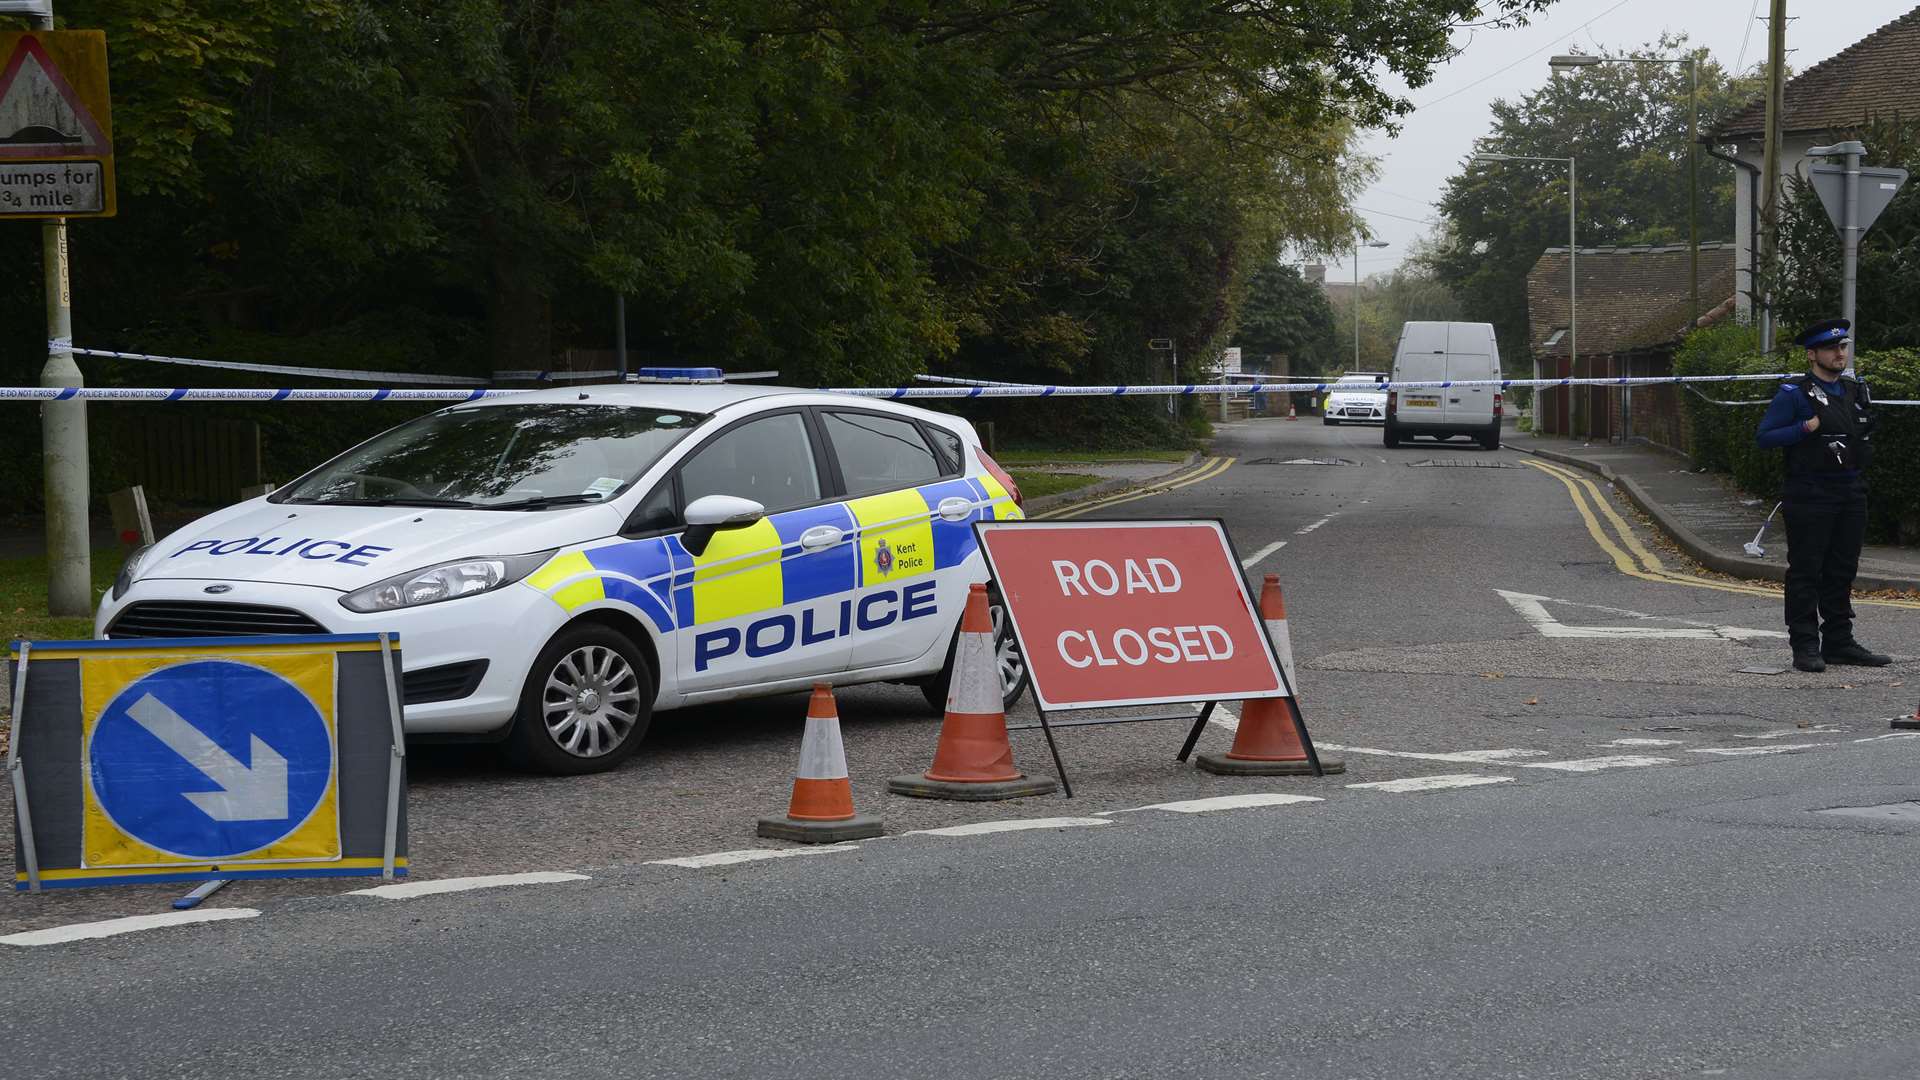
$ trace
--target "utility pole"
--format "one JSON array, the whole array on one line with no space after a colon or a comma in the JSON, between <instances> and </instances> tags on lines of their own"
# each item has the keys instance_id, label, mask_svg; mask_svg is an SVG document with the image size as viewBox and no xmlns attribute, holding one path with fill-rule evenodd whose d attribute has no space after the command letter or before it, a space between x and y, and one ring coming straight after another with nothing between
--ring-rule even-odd
<instances>
[{"instance_id":1,"label":"utility pole","mask_svg":"<svg viewBox=\"0 0 1920 1080\"><path fill-rule=\"evenodd\" d=\"M1771 0L1769 23L1768 91L1766 100L1762 203L1760 224L1762 231L1756 279L1762 311L1761 344L1763 352L1771 352L1776 341L1772 297L1776 269L1782 133L1784 122L1786 31L1786 0Z\"/></svg>"},{"instance_id":2,"label":"utility pole","mask_svg":"<svg viewBox=\"0 0 1920 1080\"><path fill-rule=\"evenodd\" d=\"M45 402L42 406L44 510L48 568L48 612L56 616L88 616L92 611L89 512L90 477L86 404L78 400ZM67 226L64 218L53 218L42 224L44 284L46 296L48 355L39 379L42 387L83 387L83 376L74 359ZM51 5L33 17L33 29L49 31L55 29Z\"/></svg>"}]
</instances>

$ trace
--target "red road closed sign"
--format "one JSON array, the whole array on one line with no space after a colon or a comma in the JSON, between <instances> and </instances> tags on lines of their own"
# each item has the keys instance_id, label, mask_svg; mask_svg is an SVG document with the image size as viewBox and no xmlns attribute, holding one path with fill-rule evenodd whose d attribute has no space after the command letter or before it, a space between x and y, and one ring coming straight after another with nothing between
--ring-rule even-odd
<instances>
[{"instance_id":1,"label":"red road closed sign","mask_svg":"<svg viewBox=\"0 0 1920 1080\"><path fill-rule=\"evenodd\" d=\"M1221 524L1214 520L1059 523L1015 520L976 523L992 576L1004 599L1041 709L1052 710L1288 696L1272 648L1246 588L1239 564Z\"/></svg>"}]
</instances>

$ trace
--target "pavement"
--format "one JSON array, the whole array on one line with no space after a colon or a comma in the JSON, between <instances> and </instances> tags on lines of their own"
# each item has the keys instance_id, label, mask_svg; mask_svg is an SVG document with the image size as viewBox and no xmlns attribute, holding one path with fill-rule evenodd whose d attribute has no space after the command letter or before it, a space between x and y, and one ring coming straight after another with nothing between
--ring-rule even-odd
<instances>
[{"instance_id":1,"label":"pavement","mask_svg":"<svg viewBox=\"0 0 1920 1080\"><path fill-rule=\"evenodd\" d=\"M1787 547L1784 523L1777 514L1760 542L1765 554L1756 558L1743 548L1755 539L1776 501L1739 491L1728 476L1704 470L1678 453L1645 444L1587 444L1577 440L1509 431L1504 437L1504 446L1599 474L1621 491L1688 555L1710 569L1735 576L1768 581L1784 581ZM1855 591L1920 591L1920 548L1870 544L1863 549Z\"/></svg>"}]
</instances>

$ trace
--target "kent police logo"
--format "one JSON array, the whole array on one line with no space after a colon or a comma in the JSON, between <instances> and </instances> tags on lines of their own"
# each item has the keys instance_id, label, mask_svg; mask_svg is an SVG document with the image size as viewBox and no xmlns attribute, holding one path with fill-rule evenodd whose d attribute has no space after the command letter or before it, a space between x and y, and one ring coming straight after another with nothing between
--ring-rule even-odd
<instances>
[{"instance_id":1,"label":"kent police logo","mask_svg":"<svg viewBox=\"0 0 1920 1080\"><path fill-rule=\"evenodd\" d=\"M874 560L877 571L883 576L889 574L894 564L894 555L885 539L881 538L876 541L875 548Z\"/></svg>"}]
</instances>

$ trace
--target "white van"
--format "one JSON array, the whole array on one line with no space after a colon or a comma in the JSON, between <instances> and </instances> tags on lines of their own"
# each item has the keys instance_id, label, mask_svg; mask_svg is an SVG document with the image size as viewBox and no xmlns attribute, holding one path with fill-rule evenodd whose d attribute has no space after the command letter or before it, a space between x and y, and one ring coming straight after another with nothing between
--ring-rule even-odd
<instances>
[{"instance_id":1,"label":"white van","mask_svg":"<svg viewBox=\"0 0 1920 1080\"><path fill-rule=\"evenodd\" d=\"M1500 445L1503 395L1497 385L1393 390L1388 393L1383 443L1389 449L1419 434L1444 440L1457 434L1476 438L1485 449L1497 449ZM1493 325L1488 323L1416 322L1405 323L1392 370L1392 383L1499 380L1501 371Z\"/></svg>"}]
</instances>

